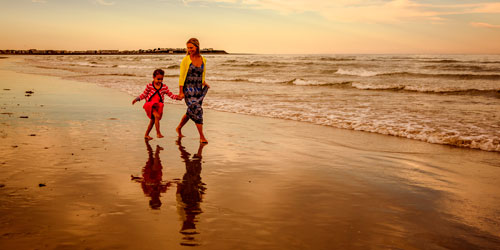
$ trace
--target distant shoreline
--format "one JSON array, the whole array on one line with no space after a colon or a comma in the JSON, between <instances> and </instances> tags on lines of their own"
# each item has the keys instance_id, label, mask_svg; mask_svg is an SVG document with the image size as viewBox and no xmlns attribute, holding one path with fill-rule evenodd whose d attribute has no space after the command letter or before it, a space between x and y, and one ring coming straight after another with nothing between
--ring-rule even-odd
<instances>
[{"instance_id":1,"label":"distant shoreline","mask_svg":"<svg viewBox=\"0 0 500 250\"><path fill-rule=\"evenodd\" d=\"M138 50L87 50L83 51L57 50L40 50L36 49L24 50L0 50L0 54L7 55L140 55L163 54L186 54L186 48L154 48L156 49ZM201 54L230 54L223 50L217 50L210 48L200 50Z\"/></svg>"}]
</instances>

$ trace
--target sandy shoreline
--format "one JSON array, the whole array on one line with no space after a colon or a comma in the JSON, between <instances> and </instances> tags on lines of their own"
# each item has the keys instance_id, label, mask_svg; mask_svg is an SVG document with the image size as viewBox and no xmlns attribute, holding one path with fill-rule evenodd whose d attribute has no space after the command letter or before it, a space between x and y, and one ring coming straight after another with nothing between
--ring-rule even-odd
<instances>
[{"instance_id":1,"label":"sandy shoreline","mask_svg":"<svg viewBox=\"0 0 500 250\"><path fill-rule=\"evenodd\" d=\"M132 97L120 92L84 83L43 76L21 74L6 70L10 59L1 59L0 64L0 153L0 249L181 249L191 245L203 249L451 249L497 249L500 244L500 188L497 183L500 173L500 154L438 145L382 135L337 129L303 123L205 110L206 134L210 143L202 150L202 160L192 157L200 149L194 124L187 124L181 146L176 140L174 129L185 110L182 105L166 105L162 124L163 139L155 139L148 145L141 139L148 122L141 105L130 105ZM25 96L25 91L33 91L32 96Z\"/></svg>"}]
</instances>

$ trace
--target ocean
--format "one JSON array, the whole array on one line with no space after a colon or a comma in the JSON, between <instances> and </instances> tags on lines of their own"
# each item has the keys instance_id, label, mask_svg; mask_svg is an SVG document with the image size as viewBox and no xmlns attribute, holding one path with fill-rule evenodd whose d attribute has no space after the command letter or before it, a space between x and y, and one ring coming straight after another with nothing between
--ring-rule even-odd
<instances>
[{"instance_id":1,"label":"ocean","mask_svg":"<svg viewBox=\"0 0 500 250\"><path fill-rule=\"evenodd\" d=\"M293 120L344 129L364 131L459 147L500 152L500 55L253 55L206 55L207 61L206 81L211 87L204 102L204 108L228 112ZM161 68L167 72L164 81L174 93L178 93L179 65L183 55L53 55L49 56L22 56L20 72L50 75L75 80L89 82L128 93L132 98L139 95L151 80L154 69ZM184 105L173 100L166 100L169 104Z\"/></svg>"}]
</instances>

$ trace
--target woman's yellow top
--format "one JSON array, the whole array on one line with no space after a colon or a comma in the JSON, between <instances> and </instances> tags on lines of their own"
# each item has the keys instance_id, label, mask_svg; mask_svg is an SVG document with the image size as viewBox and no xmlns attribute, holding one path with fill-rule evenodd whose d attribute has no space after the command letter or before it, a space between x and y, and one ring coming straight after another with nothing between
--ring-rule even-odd
<instances>
[{"instance_id":1,"label":"woman's yellow top","mask_svg":"<svg viewBox=\"0 0 500 250\"><path fill-rule=\"evenodd\" d=\"M189 55L186 55L183 59L180 65L180 71L179 82L179 86L184 86L184 83L187 76L191 62L192 62ZM206 59L202 56L201 56L203 61L203 70L202 79L204 83L205 81L206 61Z\"/></svg>"}]
</instances>

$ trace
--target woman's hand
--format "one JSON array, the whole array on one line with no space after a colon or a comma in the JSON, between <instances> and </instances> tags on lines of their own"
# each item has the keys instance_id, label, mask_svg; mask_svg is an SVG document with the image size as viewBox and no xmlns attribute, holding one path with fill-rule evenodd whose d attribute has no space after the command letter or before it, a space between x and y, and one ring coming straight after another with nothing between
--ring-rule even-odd
<instances>
[{"instance_id":1,"label":"woman's hand","mask_svg":"<svg viewBox=\"0 0 500 250\"><path fill-rule=\"evenodd\" d=\"M179 86L179 95L178 95L180 99L178 100L184 99L185 96L183 90L183 86Z\"/></svg>"}]
</instances>

